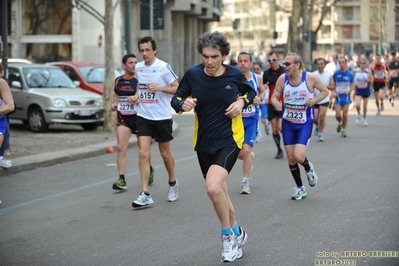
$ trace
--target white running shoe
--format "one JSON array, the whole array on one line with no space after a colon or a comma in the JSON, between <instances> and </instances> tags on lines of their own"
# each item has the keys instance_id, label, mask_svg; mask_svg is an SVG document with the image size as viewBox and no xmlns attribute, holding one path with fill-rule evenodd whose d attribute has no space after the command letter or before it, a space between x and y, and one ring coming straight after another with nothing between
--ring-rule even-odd
<instances>
[{"instance_id":1,"label":"white running shoe","mask_svg":"<svg viewBox=\"0 0 399 266\"><path fill-rule=\"evenodd\" d=\"M262 143L264 140L262 136L258 135L256 138L255 142L258 143Z\"/></svg>"},{"instance_id":2,"label":"white running shoe","mask_svg":"<svg viewBox=\"0 0 399 266\"><path fill-rule=\"evenodd\" d=\"M368 126L368 123L365 119L363 122L363 126Z\"/></svg>"},{"instance_id":3,"label":"white running shoe","mask_svg":"<svg viewBox=\"0 0 399 266\"><path fill-rule=\"evenodd\" d=\"M173 202L177 200L178 196L178 182L176 179L176 184L173 186L169 186L168 192L167 194L168 200L169 202Z\"/></svg>"},{"instance_id":4,"label":"white running shoe","mask_svg":"<svg viewBox=\"0 0 399 266\"><path fill-rule=\"evenodd\" d=\"M241 235L236 237L236 241L238 246L238 252L237 259L241 258L242 256L242 246L244 246L248 238L248 236L244 230L240 227L239 227L241 234Z\"/></svg>"},{"instance_id":5,"label":"white running shoe","mask_svg":"<svg viewBox=\"0 0 399 266\"><path fill-rule=\"evenodd\" d=\"M359 113L356 119L356 124L360 124L362 120L362 115L360 114Z\"/></svg>"},{"instance_id":6,"label":"white running shoe","mask_svg":"<svg viewBox=\"0 0 399 266\"><path fill-rule=\"evenodd\" d=\"M238 246L236 240L236 238L234 234L229 234L231 235L222 235L222 239L223 249L221 253L221 261L224 262L231 262L236 260L238 255Z\"/></svg>"},{"instance_id":7,"label":"white running shoe","mask_svg":"<svg viewBox=\"0 0 399 266\"><path fill-rule=\"evenodd\" d=\"M240 195L241 194L250 194L251 192L249 185L249 182L242 182L241 187Z\"/></svg>"},{"instance_id":8,"label":"white running shoe","mask_svg":"<svg viewBox=\"0 0 399 266\"><path fill-rule=\"evenodd\" d=\"M318 178L314 170L314 167L312 163L310 161L309 163L310 169L307 173L308 182L311 187L313 187L317 184Z\"/></svg>"},{"instance_id":9,"label":"white running shoe","mask_svg":"<svg viewBox=\"0 0 399 266\"><path fill-rule=\"evenodd\" d=\"M147 195L143 192L141 192L139 196L136 200L132 202L132 206L135 208L143 207L154 203L152 199L151 195Z\"/></svg>"},{"instance_id":10,"label":"white running shoe","mask_svg":"<svg viewBox=\"0 0 399 266\"><path fill-rule=\"evenodd\" d=\"M321 142L325 141L324 140L324 138L322 134L320 132L318 135L318 140Z\"/></svg>"},{"instance_id":11,"label":"white running shoe","mask_svg":"<svg viewBox=\"0 0 399 266\"><path fill-rule=\"evenodd\" d=\"M12 167L12 161L8 160L7 160L3 158L3 159L0 160L0 166L4 168L8 168Z\"/></svg>"},{"instance_id":12,"label":"white running shoe","mask_svg":"<svg viewBox=\"0 0 399 266\"><path fill-rule=\"evenodd\" d=\"M301 200L302 198L306 198L307 194L304 186L299 187L301 188L295 187L294 188L293 187L294 193L291 198L293 200Z\"/></svg>"}]
</instances>

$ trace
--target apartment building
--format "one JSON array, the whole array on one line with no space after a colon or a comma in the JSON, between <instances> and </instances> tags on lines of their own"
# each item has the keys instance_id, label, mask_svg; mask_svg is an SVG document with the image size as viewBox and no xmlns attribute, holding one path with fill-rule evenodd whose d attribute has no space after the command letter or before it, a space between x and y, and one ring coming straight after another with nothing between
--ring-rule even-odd
<instances>
[{"instance_id":1,"label":"apartment building","mask_svg":"<svg viewBox=\"0 0 399 266\"><path fill-rule=\"evenodd\" d=\"M312 53L313 57L323 54L329 54L342 53L346 54L361 53L386 53L391 49L399 50L399 4L399 0L342 0L335 3L323 18L322 24L312 44ZM252 52L255 56L264 54L272 49L286 51L286 45L288 38L289 20L292 9L292 0L223 0L222 15L219 22L213 22L211 28L225 33L232 45L232 55L235 56L240 51ZM313 8L315 12L312 21L312 30L316 30L320 22L322 5L324 1L315 0ZM303 29L300 29L299 41L304 40ZM328 7L334 1L330 0L326 3ZM298 27L302 27L301 20L297 22ZM306 0L294 0L306 3Z\"/></svg>"},{"instance_id":2,"label":"apartment building","mask_svg":"<svg viewBox=\"0 0 399 266\"><path fill-rule=\"evenodd\" d=\"M104 24L84 9L77 6L75 0L40 1L32 0L8 0L8 57L27 58L39 63L51 61L66 60L104 62ZM210 29L210 22L220 20L222 0L153 0L153 5L161 5L162 9L154 15L154 23L161 23L162 27L145 28L142 24L146 19L150 20L149 14L142 14L142 4L149 6L150 0L121 0L114 11L114 42L113 47L115 58L115 66L121 67L121 57L127 52L132 52L138 55L137 40L142 37L152 34L158 45L158 57L170 63L177 75L181 77L189 67L200 62L200 58L195 48L199 36ZM105 0L86 0L83 2L97 12L101 18L105 13ZM128 36L124 33L127 26L130 30Z\"/></svg>"}]
</instances>

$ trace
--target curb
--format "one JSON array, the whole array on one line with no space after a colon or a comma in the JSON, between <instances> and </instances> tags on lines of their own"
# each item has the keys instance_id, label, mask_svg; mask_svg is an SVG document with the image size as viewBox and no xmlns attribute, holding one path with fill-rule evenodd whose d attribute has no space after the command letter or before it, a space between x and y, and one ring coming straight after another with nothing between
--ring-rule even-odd
<instances>
[{"instance_id":1,"label":"curb","mask_svg":"<svg viewBox=\"0 0 399 266\"><path fill-rule=\"evenodd\" d=\"M117 146L116 135L114 140L110 140L100 143L89 145L84 147L71 149L63 150L52 152L47 152L39 154L31 155L15 158L13 160L13 166L7 169L0 167L0 177L11 175L26 171L33 170L37 168L50 166L63 163L87 158L102 155L108 153L108 147L112 146L116 152L117 150ZM137 141L136 137L132 135L129 141L128 148L130 148L137 145ZM173 120L173 136L178 129L177 123Z\"/></svg>"}]
</instances>

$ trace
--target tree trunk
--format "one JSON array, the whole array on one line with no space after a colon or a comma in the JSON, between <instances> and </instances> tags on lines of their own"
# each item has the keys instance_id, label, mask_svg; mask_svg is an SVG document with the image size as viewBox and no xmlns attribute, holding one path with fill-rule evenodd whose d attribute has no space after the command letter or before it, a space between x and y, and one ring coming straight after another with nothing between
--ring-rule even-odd
<instances>
[{"instance_id":1,"label":"tree trunk","mask_svg":"<svg viewBox=\"0 0 399 266\"><path fill-rule=\"evenodd\" d=\"M114 73L114 60L113 45L114 41L113 30L113 18L114 14L113 5L113 0L105 0L105 19L104 28L105 36L104 40L105 56L105 72L104 91L103 95L104 117L104 130L109 131L113 131L116 126L116 118L115 113L111 109L111 105L113 101L114 90L114 82L115 78Z\"/></svg>"},{"instance_id":2,"label":"tree trunk","mask_svg":"<svg viewBox=\"0 0 399 266\"><path fill-rule=\"evenodd\" d=\"M314 4L314 0L305 0L302 2L304 2L302 6L303 10L303 17L302 15L303 21L303 31L307 33L307 35L302 41L303 45L302 58L304 63L304 67L305 65L308 71L312 70L310 68L312 64L312 60L311 45L312 41L310 40L311 36L310 34L312 30L312 20L314 12L313 13Z\"/></svg>"},{"instance_id":3,"label":"tree trunk","mask_svg":"<svg viewBox=\"0 0 399 266\"><path fill-rule=\"evenodd\" d=\"M288 48L288 52L294 52L299 53L298 45L299 39L299 31L298 24L301 13L302 8L301 3L301 1L296 0L292 0L292 14L289 21L289 40L287 50Z\"/></svg>"}]
</instances>

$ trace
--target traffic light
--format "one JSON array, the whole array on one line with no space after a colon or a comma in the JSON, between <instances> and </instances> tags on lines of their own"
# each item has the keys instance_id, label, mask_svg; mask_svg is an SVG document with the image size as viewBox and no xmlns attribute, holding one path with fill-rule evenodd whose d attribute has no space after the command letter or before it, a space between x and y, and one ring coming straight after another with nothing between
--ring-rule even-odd
<instances>
[{"instance_id":1,"label":"traffic light","mask_svg":"<svg viewBox=\"0 0 399 266\"><path fill-rule=\"evenodd\" d=\"M237 30L239 28L240 20L238 19L236 19L232 22L232 26L234 30Z\"/></svg>"}]
</instances>

